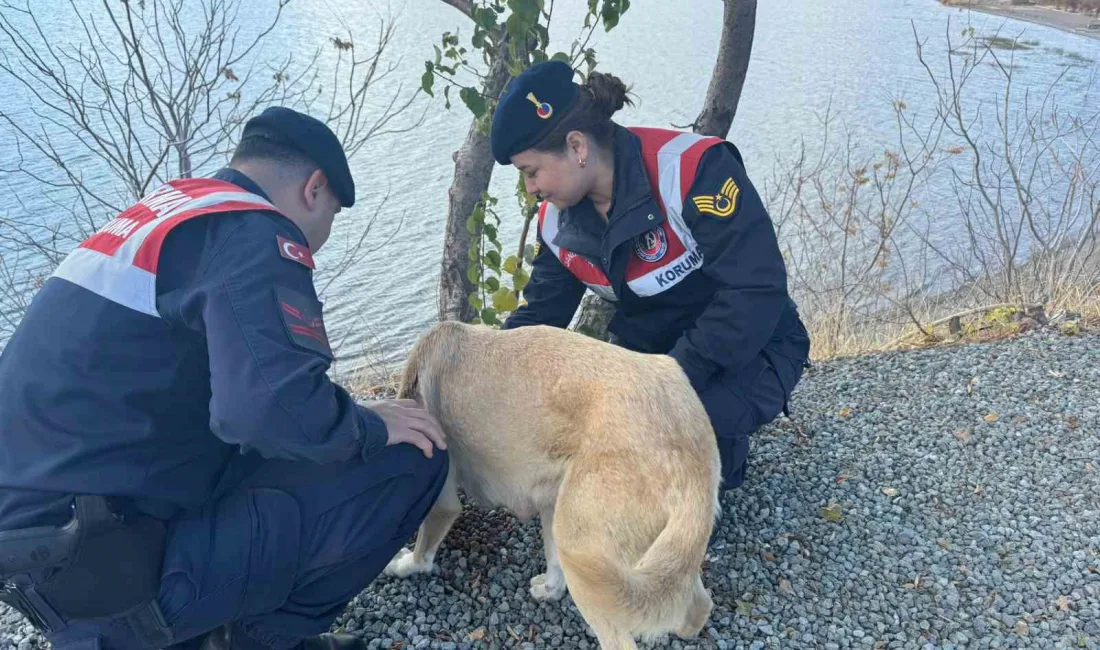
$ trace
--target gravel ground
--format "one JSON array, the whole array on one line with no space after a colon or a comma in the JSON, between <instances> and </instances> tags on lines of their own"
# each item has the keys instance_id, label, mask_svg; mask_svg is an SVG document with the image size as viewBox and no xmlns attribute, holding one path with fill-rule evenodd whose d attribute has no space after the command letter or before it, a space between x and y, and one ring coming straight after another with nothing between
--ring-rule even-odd
<instances>
[{"instance_id":1,"label":"gravel ground","mask_svg":"<svg viewBox=\"0 0 1100 650\"><path fill-rule=\"evenodd\" d=\"M752 471L746 486L724 497L720 537L707 557L704 579L716 603L707 631L691 643L672 639L642 646L684 649L840 648L1100 648L1100 335L1066 336L1047 330L1030 332L1012 341L876 355L821 364L807 373L793 400L793 421L782 418L755 435ZM373 648L596 648L595 641L569 598L555 604L536 604L527 594L528 580L544 568L537 522L522 525L503 512L466 512L442 546L434 574L404 581L381 577L352 603L337 625L364 637ZM31 650L41 642L11 614L0 612L0 649Z\"/></svg>"}]
</instances>

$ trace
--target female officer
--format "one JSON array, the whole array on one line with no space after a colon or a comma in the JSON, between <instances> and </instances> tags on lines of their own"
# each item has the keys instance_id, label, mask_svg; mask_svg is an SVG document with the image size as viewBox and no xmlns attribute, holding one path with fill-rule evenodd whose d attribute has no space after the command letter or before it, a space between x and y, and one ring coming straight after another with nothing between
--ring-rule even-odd
<instances>
[{"instance_id":1,"label":"female officer","mask_svg":"<svg viewBox=\"0 0 1100 650\"><path fill-rule=\"evenodd\" d=\"M770 218L746 174L737 148L722 139L662 129L621 127L609 118L628 101L624 84L612 75L592 73L585 85L574 84L572 67L557 60L532 66L514 79L495 111L491 134L492 151L498 163L515 165L524 175L527 191L543 200L538 214L537 249L523 305L504 324L505 329L540 324L567 327L587 287L616 305L609 329L616 344L637 351L672 355L680 364L704 404L718 436L724 490L740 486L744 479L750 432L785 411L788 397L800 378L809 353L809 338L787 291L785 267Z\"/></svg>"}]
</instances>

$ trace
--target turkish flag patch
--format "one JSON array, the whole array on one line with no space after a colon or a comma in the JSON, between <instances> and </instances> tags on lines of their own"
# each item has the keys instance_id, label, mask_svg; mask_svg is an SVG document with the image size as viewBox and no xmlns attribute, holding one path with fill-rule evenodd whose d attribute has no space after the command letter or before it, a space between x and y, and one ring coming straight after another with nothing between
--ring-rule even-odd
<instances>
[{"instance_id":1,"label":"turkish flag patch","mask_svg":"<svg viewBox=\"0 0 1100 650\"><path fill-rule=\"evenodd\" d=\"M310 249L307 247L292 241L281 236L277 236L277 242L279 247L279 251L282 257L299 263L311 269L315 268L314 261Z\"/></svg>"},{"instance_id":2,"label":"turkish flag patch","mask_svg":"<svg viewBox=\"0 0 1100 650\"><path fill-rule=\"evenodd\" d=\"M330 359L334 358L323 323L320 304L317 300L293 290L281 286L274 288L280 314L290 339L295 345L321 354Z\"/></svg>"}]
</instances>

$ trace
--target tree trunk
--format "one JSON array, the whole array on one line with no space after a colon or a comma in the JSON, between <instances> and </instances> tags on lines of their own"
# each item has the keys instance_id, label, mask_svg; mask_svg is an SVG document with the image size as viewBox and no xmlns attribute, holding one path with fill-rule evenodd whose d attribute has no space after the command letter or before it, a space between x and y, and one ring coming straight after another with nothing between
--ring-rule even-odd
<instances>
[{"instance_id":1,"label":"tree trunk","mask_svg":"<svg viewBox=\"0 0 1100 650\"><path fill-rule=\"evenodd\" d=\"M467 275L471 237L466 225L475 205L489 186L494 163L488 136L477 131L476 118L472 123L464 144L454 155L455 175L449 191L449 201L439 293L439 320L458 320L467 323L474 318L475 312L468 299L474 288ZM508 67L507 38L503 43L480 91L483 97L498 97L510 78Z\"/></svg>"},{"instance_id":2,"label":"tree trunk","mask_svg":"<svg viewBox=\"0 0 1100 650\"><path fill-rule=\"evenodd\" d=\"M757 0L724 0L723 25L718 55L702 111L692 127L695 133L723 138L727 136L736 112L749 65L754 32ZM606 328L615 309L614 304L590 295L582 303L576 329L587 335L606 341L610 338Z\"/></svg>"},{"instance_id":3,"label":"tree trunk","mask_svg":"<svg viewBox=\"0 0 1100 650\"><path fill-rule=\"evenodd\" d=\"M694 131L700 134L725 138L729 132L740 99L750 60L754 34L757 0L724 0L723 26L718 55L702 111L695 122Z\"/></svg>"},{"instance_id":4,"label":"tree trunk","mask_svg":"<svg viewBox=\"0 0 1100 650\"><path fill-rule=\"evenodd\" d=\"M610 321L614 314L615 305L593 294L589 293L583 298L574 331L607 342L610 338L610 334L607 330Z\"/></svg>"}]
</instances>

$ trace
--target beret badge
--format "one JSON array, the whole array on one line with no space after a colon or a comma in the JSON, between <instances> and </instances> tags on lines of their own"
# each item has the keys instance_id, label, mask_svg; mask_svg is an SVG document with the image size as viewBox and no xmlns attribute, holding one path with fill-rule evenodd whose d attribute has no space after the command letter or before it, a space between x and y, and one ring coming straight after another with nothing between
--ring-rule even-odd
<instances>
[{"instance_id":1,"label":"beret badge","mask_svg":"<svg viewBox=\"0 0 1100 650\"><path fill-rule=\"evenodd\" d=\"M548 102L540 102L534 94L533 91L527 94L526 98L536 106L536 113L539 118L544 119L549 119L553 114L553 108Z\"/></svg>"}]
</instances>

